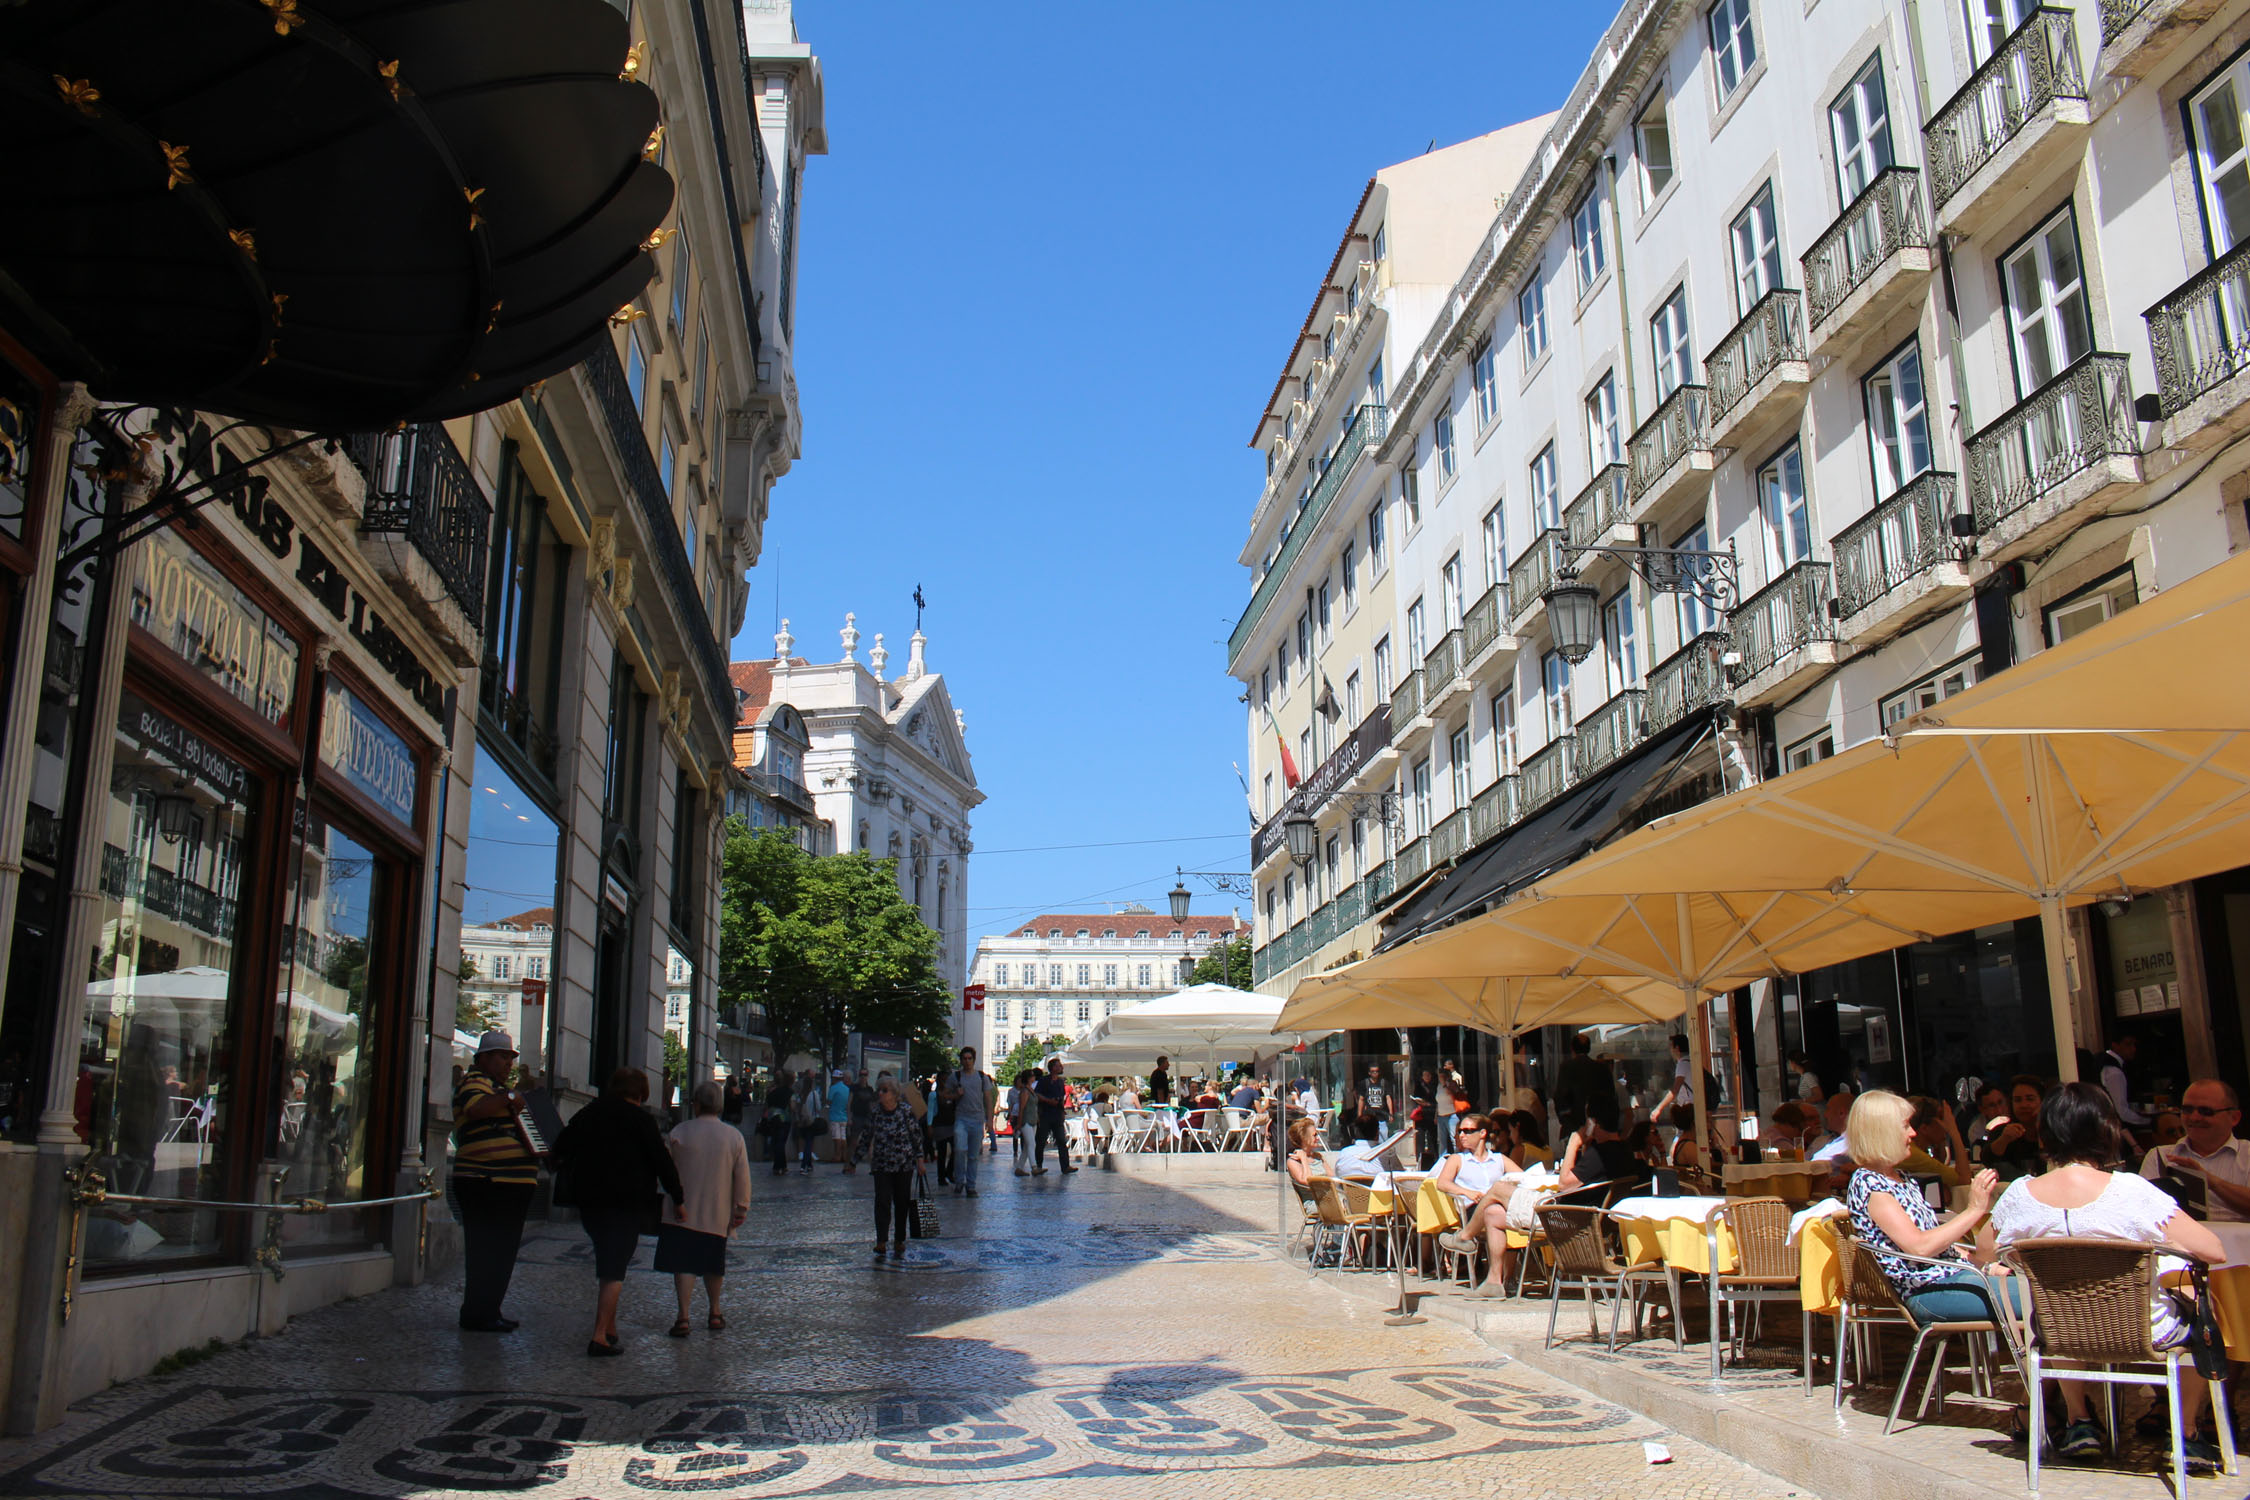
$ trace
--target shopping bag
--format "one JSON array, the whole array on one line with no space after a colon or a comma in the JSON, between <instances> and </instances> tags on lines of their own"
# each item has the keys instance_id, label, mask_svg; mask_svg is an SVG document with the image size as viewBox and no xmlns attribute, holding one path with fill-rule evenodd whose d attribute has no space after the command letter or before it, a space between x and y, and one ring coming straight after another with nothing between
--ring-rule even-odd
<instances>
[{"instance_id":1,"label":"shopping bag","mask_svg":"<svg viewBox=\"0 0 2250 1500\"><path fill-rule=\"evenodd\" d=\"M917 1239L935 1239L939 1233L937 1207L931 1195L926 1173L917 1169L916 1176L916 1190L910 1222L910 1234Z\"/></svg>"}]
</instances>

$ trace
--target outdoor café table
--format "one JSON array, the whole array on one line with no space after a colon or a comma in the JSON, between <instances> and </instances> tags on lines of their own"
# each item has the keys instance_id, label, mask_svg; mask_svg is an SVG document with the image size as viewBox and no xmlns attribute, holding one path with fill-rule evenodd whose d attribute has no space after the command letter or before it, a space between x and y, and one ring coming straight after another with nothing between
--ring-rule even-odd
<instances>
[{"instance_id":1,"label":"outdoor caf\u00e9 table","mask_svg":"<svg viewBox=\"0 0 2250 1500\"><path fill-rule=\"evenodd\" d=\"M1717 1277L1736 1268L1736 1252L1732 1233L1717 1217L1728 1201L1723 1197L1701 1196L1658 1197L1638 1196L1619 1200L1608 1209L1609 1217L1617 1224L1626 1263L1660 1260L1677 1272L1706 1276L1715 1285ZM1720 1377L1721 1341L1716 1295L1710 1301L1711 1378L1715 1381Z\"/></svg>"},{"instance_id":2,"label":"outdoor caf\u00e9 table","mask_svg":"<svg viewBox=\"0 0 2250 1500\"><path fill-rule=\"evenodd\" d=\"M1746 1195L1773 1195L1792 1201L1808 1200L1824 1187L1829 1177L1828 1164L1797 1161L1730 1163L1723 1168L1723 1179L1728 1190Z\"/></svg>"}]
</instances>

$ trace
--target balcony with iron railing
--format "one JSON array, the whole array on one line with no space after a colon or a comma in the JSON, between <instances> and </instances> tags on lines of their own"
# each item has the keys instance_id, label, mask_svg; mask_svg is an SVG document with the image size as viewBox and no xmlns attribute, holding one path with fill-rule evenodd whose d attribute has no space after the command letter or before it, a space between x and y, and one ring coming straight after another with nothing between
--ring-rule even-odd
<instances>
[{"instance_id":1,"label":"balcony with iron railing","mask_svg":"<svg viewBox=\"0 0 2250 1500\"><path fill-rule=\"evenodd\" d=\"M2244 242L2189 278L2144 314L2158 384L2167 443L2201 449L2231 436L2250 423L2250 404L2239 387L2212 397L2250 370L2250 241Z\"/></svg>"},{"instance_id":2,"label":"balcony with iron railing","mask_svg":"<svg viewBox=\"0 0 2250 1500\"><path fill-rule=\"evenodd\" d=\"M1514 772L1502 775L1474 797L1470 809L1470 848L1476 848L1520 819L1520 779Z\"/></svg>"},{"instance_id":3,"label":"balcony with iron railing","mask_svg":"<svg viewBox=\"0 0 2250 1500\"><path fill-rule=\"evenodd\" d=\"M2032 11L1955 94L1932 114L1924 130L1924 154L1940 231L1974 234L1999 214L2010 211L2043 174L2076 156L2091 119L2071 11L2044 6Z\"/></svg>"},{"instance_id":4,"label":"balcony with iron railing","mask_svg":"<svg viewBox=\"0 0 2250 1500\"><path fill-rule=\"evenodd\" d=\"M1647 689L1632 688L1619 691L1591 714L1579 720L1576 727L1575 779L1585 779L1618 760L1647 737Z\"/></svg>"},{"instance_id":5,"label":"balcony with iron railing","mask_svg":"<svg viewBox=\"0 0 2250 1500\"><path fill-rule=\"evenodd\" d=\"M2099 0L2102 43L2094 74L2102 77L2147 78L2200 38L2203 30L2197 23L2211 18L2222 6L2221 0Z\"/></svg>"},{"instance_id":6,"label":"balcony with iron railing","mask_svg":"<svg viewBox=\"0 0 2250 1500\"><path fill-rule=\"evenodd\" d=\"M1485 592L1466 612L1461 633L1464 668L1476 666L1489 648L1509 638L1507 628L1509 622L1504 616L1507 587L1504 579Z\"/></svg>"},{"instance_id":7,"label":"balcony with iron railing","mask_svg":"<svg viewBox=\"0 0 2250 1500\"><path fill-rule=\"evenodd\" d=\"M1510 564L1508 571L1508 607L1511 629L1517 633L1535 610L1543 607L1544 597L1564 568L1562 548L1568 534L1558 527L1539 532L1522 554Z\"/></svg>"},{"instance_id":8,"label":"balcony with iron railing","mask_svg":"<svg viewBox=\"0 0 2250 1500\"><path fill-rule=\"evenodd\" d=\"M366 498L359 527L361 535L404 534L476 630L482 628L487 553L492 525L492 509L440 423L422 423L387 432L354 434L345 441L348 453L366 483Z\"/></svg>"},{"instance_id":9,"label":"balcony with iron railing","mask_svg":"<svg viewBox=\"0 0 2250 1500\"><path fill-rule=\"evenodd\" d=\"M1470 845L1470 810L1463 806L1440 820L1432 829L1429 839L1432 866L1444 864L1458 858Z\"/></svg>"},{"instance_id":10,"label":"balcony with iron railing","mask_svg":"<svg viewBox=\"0 0 2250 1500\"><path fill-rule=\"evenodd\" d=\"M1805 559L1783 570L1771 583L1742 601L1731 616L1732 649L1740 658L1737 701L1746 707L1781 697L1808 672L1825 669L1836 663L1835 628L1830 611L1831 564Z\"/></svg>"},{"instance_id":11,"label":"balcony with iron railing","mask_svg":"<svg viewBox=\"0 0 2250 1500\"><path fill-rule=\"evenodd\" d=\"M1431 866L1431 841L1425 837L1417 837L1398 849L1389 863L1396 889L1403 889L1421 878Z\"/></svg>"},{"instance_id":12,"label":"balcony with iron railing","mask_svg":"<svg viewBox=\"0 0 2250 1500\"><path fill-rule=\"evenodd\" d=\"M1424 657L1422 675L1425 699L1424 712L1433 715L1440 712L1458 691L1465 691L1467 685L1463 674L1467 661L1464 632L1458 628L1444 632Z\"/></svg>"},{"instance_id":13,"label":"balcony with iron railing","mask_svg":"<svg viewBox=\"0 0 2250 1500\"><path fill-rule=\"evenodd\" d=\"M1832 541L1835 589L1843 631L1855 640L1871 635L1887 637L1936 608L1957 601L1969 586L1969 576L1958 555L1963 542L1952 534L1952 524L1958 509L1958 483L1955 474L1932 471L1918 476L1866 515L1842 529Z\"/></svg>"},{"instance_id":14,"label":"balcony with iron railing","mask_svg":"<svg viewBox=\"0 0 2250 1500\"><path fill-rule=\"evenodd\" d=\"M1574 736L1565 732L1523 762L1519 771L1520 814L1526 816L1553 801L1569 785L1575 758Z\"/></svg>"},{"instance_id":15,"label":"balcony with iron railing","mask_svg":"<svg viewBox=\"0 0 2250 1500\"><path fill-rule=\"evenodd\" d=\"M1636 536L1629 525L1628 467L1620 462L1602 466L1592 481L1564 510L1564 529L1570 546L1581 548L1634 543ZM1593 566L1597 557L1578 558L1582 571Z\"/></svg>"},{"instance_id":16,"label":"balcony with iron railing","mask_svg":"<svg viewBox=\"0 0 2250 1500\"><path fill-rule=\"evenodd\" d=\"M1394 740L1405 734L1424 711L1423 671L1417 667L1406 672L1393 690L1390 702L1390 717L1391 735Z\"/></svg>"},{"instance_id":17,"label":"balcony with iron railing","mask_svg":"<svg viewBox=\"0 0 2250 1500\"><path fill-rule=\"evenodd\" d=\"M1937 254L1922 203L1921 174L1911 167L1885 167L1816 240L1802 259L1811 348L1846 354L1859 338L1887 328L1894 313L1917 301L1936 267Z\"/></svg>"},{"instance_id":18,"label":"balcony with iron railing","mask_svg":"<svg viewBox=\"0 0 2250 1500\"><path fill-rule=\"evenodd\" d=\"M1629 489L1635 521L1651 518L1665 510L1674 497L1690 492L1700 495L1717 460L1708 430L1708 386L1684 385L1676 389L1633 434L1628 445Z\"/></svg>"},{"instance_id":19,"label":"balcony with iron railing","mask_svg":"<svg viewBox=\"0 0 2250 1500\"><path fill-rule=\"evenodd\" d=\"M777 773L759 771L751 773L750 780L757 791L769 798L783 803L809 816L817 810L812 794L802 783L793 778Z\"/></svg>"},{"instance_id":20,"label":"balcony with iron railing","mask_svg":"<svg viewBox=\"0 0 2250 1500\"><path fill-rule=\"evenodd\" d=\"M1657 734L1684 720L1695 711L1729 700L1730 694L1723 664L1723 655L1732 648L1731 635L1724 629L1709 629L1694 636L1649 672L1646 714L1648 734Z\"/></svg>"},{"instance_id":21,"label":"balcony with iron railing","mask_svg":"<svg viewBox=\"0 0 2250 1500\"><path fill-rule=\"evenodd\" d=\"M1334 918L1334 936L1343 936L1365 920L1367 909L1367 892L1362 881L1354 881L1344 884L1331 904Z\"/></svg>"},{"instance_id":22,"label":"balcony with iron railing","mask_svg":"<svg viewBox=\"0 0 2250 1500\"><path fill-rule=\"evenodd\" d=\"M2134 413L2126 355L2097 352L2087 354L1968 439L1965 460L1969 504L1981 536L1980 553L2000 562L2034 547L2071 522L2071 516L2113 486L2138 482L2139 426Z\"/></svg>"},{"instance_id":23,"label":"balcony with iron railing","mask_svg":"<svg viewBox=\"0 0 2250 1500\"><path fill-rule=\"evenodd\" d=\"M1705 358L1705 373L1709 388L1709 444L1746 449L1794 424L1812 377L1806 347L1802 293L1793 288L1776 288L1766 293Z\"/></svg>"},{"instance_id":24,"label":"balcony with iron railing","mask_svg":"<svg viewBox=\"0 0 2250 1500\"><path fill-rule=\"evenodd\" d=\"M1345 483L1359 456L1387 434L1387 408L1369 404L1362 406L1345 429L1302 510L1295 516L1271 566L1258 581L1251 600L1230 635L1228 653L1230 665L1241 656L1264 613L1281 591L1294 564L1310 536L1317 532L1328 510Z\"/></svg>"}]
</instances>

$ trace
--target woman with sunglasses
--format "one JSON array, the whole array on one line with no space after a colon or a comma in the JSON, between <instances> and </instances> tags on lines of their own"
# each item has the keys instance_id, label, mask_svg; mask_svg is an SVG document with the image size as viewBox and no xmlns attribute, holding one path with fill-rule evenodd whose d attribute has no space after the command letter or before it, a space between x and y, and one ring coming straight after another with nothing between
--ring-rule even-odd
<instances>
[{"instance_id":1,"label":"woman with sunglasses","mask_svg":"<svg viewBox=\"0 0 2250 1500\"><path fill-rule=\"evenodd\" d=\"M1488 1276L1480 1291L1489 1296L1504 1292L1512 1253L1507 1249L1507 1207L1521 1170L1495 1147L1501 1135L1490 1115L1473 1112L1461 1116L1456 1126L1457 1152L1446 1157L1432 1180L1438 1190L1457 1199L1461 1218L1460 1229L1441 1234L1441 1243L1457 1251L1472 1253L1481 1232L1489 1255Z\"/></svg>"}]
</instances>

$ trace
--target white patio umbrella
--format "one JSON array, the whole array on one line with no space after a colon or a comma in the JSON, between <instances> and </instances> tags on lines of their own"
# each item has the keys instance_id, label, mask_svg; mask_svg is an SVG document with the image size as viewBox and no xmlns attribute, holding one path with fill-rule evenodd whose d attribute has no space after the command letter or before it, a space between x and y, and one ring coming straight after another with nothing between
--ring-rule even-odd
<instances>
[{"instance_id":1,"label":"white patio umbrella","mask_svg":"<svg viewBox=\"0 0 2250 1500\"><path fill-rule=\"evenodd\" d=\"M1067 1050L1065 1070L1091 1075L1152 1065L1156 1057L1201 1052L1206 1058L1208 1076L1215 1075L1221 1050L1248 1053L1273 1044L1275 1027L1283 1007L1284 999L1218 984L1201 983L1108 1016ZM1306 1033L1308 1039L1329 1034L1322 1030Z\"/></svg>"}]
</instances>

